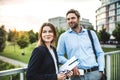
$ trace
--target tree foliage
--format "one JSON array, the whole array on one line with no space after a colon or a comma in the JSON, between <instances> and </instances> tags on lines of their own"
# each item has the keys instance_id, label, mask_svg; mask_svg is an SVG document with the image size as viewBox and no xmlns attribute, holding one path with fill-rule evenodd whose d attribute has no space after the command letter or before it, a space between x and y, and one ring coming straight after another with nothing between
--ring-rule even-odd
<instances>
[{"instance_id":1,"label":"tree foliage","mask_svg":"<svg viewBox=\"0 0 120 80\"><path fill-rule=\"evenodd\" d=\"M6 36L5 26L3 24L0 28L0 51L1 53L4 49L5 48Z\"/></svg>"},{"instance_id":2,"label":"tree foliage","mask_svg":"<svg viewBox=\"0 0 120 80\"><path fill-rule=\"evenodd\" d=\"M29 38L27 32L19 32L19 37L18 35L17 43L20 47L22 49L28 46L29 42Z\"/></svg>"},{"instance_id":3,"label":"tree foliage","mask_svg":"<svg viewBox=\"0 0 120 80\"><path fill-rule=\"evenodd\" d=\"M38 32L36 32L35 34L37 41L38 39Z\"/></svg>"},{"instance_id":4,"label":"tree foliage","mask_svg":"<svg viewBox=\"0 0 120 80\"><path fill-rule=\"evenodd\" d=\"M120 43L120 23L117 23L116 27L112 33L112 34L118 42L119 45Z\"/></svg>"},{"instance_id":5,"label":"tree foliage","mask_svg":"<svg viewBox=\"0 0 120 80\"><path fill-rule=\"evenodd\" d=\"M30 30L29 32L28 30L29 37L29 41L31 44L37 41L37 39L36 34L32 31L34 30Z\"/></svg>"},{"instance_id":6,"label":"tree foliage","mask_svg":"<svg viewBox=\"0 0 120 80\"><path fill-rule=\"evenodd\" d=\"M56 45L61 34L65 32L65 30L61 28L57 29L59 28L56 28L57 36Z\"/></svg>"},{"instance_id":7,"label":"tree foliage","mask_svg":"<svg viewBox=\"0 0 120 80\"><path fill-rule=\"evenodd\" d=\"M92 25L87 28L87 29L95 31L94 27Z\"/></svg>"},{"instance_id":8,"label":"tree foliage","mask_svg":"<svg viewBox=\"0 0 120 80\"><path fill-rule=\"evenodd\" d=\"M16 42L16 41L18 37L18 31L17 33L16 29L12 30L9 29L7 40L7 41L12 42L15 46Z\"/></svg>"},{"instance_id":9,"label":"tree foliage","mask_svg":"<svg viewBox=\"0 0 120 80\"><path fill-rule=\"evenodd\" d=\"M103 42L103 43L107 43L105 42L108 41L110 39L110 35L107 31L106 33L106 29L104 28L103 27L101 31L100 29L99 36L99 40Z\"/></svg>"}]
</instances>

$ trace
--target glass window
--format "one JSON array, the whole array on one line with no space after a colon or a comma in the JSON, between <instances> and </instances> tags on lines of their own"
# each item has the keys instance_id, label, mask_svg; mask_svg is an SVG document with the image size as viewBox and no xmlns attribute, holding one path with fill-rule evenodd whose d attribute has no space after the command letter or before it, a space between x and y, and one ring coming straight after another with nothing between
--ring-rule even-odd
<instances>
[{"instance_id":1,"label":"glass window","mask_svg":"<svg viewBox=\"0 0 120 80\"><path fill-rule=\"evenodd\" d=\"M117 8L120 8L120 2L117 2Z\"/></svg>"},{"instance_id":2,"label":"glass window","mask_svg":"<svg viewBox=\"0 0 120 80\"><path fill-rule=\"evenodd\" d=\"M120 15L118 16L117 17L117 22L120 21Z\"/></svg>"},{"instance_id":3,"label":"glass window","mask_svg":"<svg viewBox=\"0 0 120 80\"><path fill-rule=\"evenodd\" d=\"M100 25L98 26L97 27L98 32L99 31L102 30L102 26L104 25Z\"/></svg>"},{"instance_id":4,"label":"glass window","mask_svg":"<svg viewBox=\"0 0 120 80\"><path fill-rule=\"evenodd\" d=\"M106 23L106 19L102 19L97 21L97 25L107 24Z\"/></svg>"},{"instance_id":5,"label":"glass window","mask_svg":"<svg viewBox=\"0 0 120 80\"><path fill-rule=\"evenodd\" d=\"M101 8L101 12L105 12L106 11L106 7L102 7L104 8Z\"/></svg>"},{"instance_id":6,"label":"glass window","mask_svg":"<svg viewBox=\"0 0 120 80\"><path fill-rule=\"evenodd\" d=\"M101 13L101 18L106 18L106 14L104 12L102 15Z\"/></svg>"},{"instance_id":7,"label":"glass window","mask_svg":"<svg viewBox=\"0 0 120 80\"><path fill-rule=\"evenodd\" d=\"M111 10L113 11L109 11L109 16L114 16L115 14L115 10Z\"/></svg>"},{"instance_id":8,"label":"glass window","mask_svg":"<svg viewBox=\"0 0 120 80\"><path fill-rule=\"evenodd\" d=\"M109 10L115 9L115 4L113 4L109 6Z\"/></svg>"},{"instance_id":9,"label":"glass window","mask_svg":"<svg viewBox=\"0 0 120 80\"><path fill-rule=\"evenodd\" d=\"M113 24L109 24L109 33L112 34L112 33L115 28L115 23L111 23Z\"/></svg>"},{"instance_id":10,"label":"glass window","mask_svg":"<svg viewBox=\"0 0 120 80\"><path fill-rule=\"evenodd\" d=\"M100 9L95 13L100 14L106 11L106 7L104 7Z\"/></svg>"},{"instance_id":11,"label":"glass window","mask_svg":"<svg viewBox=\"0 0 120 80\"><path fill-rule=\"evenodd\" d=\"M109 23L114 22L114 17L109 17Z\"/></svg>"},{"instance_id":12,"label":"glass window","mask_svg":"<svg viewBox=\"0 0 120 80\"><path fill-rule=\"evenodd\" d=\"M104 13L103 14L99 14L101 15L97 16L96 20L97 18L97 20L101 19L106 18L106 14Z\"/></svg>"},{"instance_id":13,"label":"glass window","mask_svg":"<svg viewBox=\"0 0 120 80\"><path fill-rule=\"evenodd\" d=\"M100 19L99 14L97 17L96 15L96 20L99 20Z\"/></svg>"},{"instance_id":14,"label":"glass window","mask_svg":"<svg viewBox=\"0 0 120 80\"><path fill-rule=\"evenodd\" d=\"M120 9L117 9L117 15L119 15L120 13Z\"/></svg>"}]
</instances>

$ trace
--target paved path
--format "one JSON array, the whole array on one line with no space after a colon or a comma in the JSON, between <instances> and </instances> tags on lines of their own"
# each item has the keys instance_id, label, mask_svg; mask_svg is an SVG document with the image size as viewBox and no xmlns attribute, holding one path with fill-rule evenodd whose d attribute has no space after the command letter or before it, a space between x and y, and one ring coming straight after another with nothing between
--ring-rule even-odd
<instances>
[{"instance_id":1,"label":"paved path","mask_svg":"<svg viewBox=\"0 0 120 80\"><path fill-rule=\"evenodd\" d=\"M27 64L23 63L24 62L17 61L13 59L8 58L3 56L0 56L0 60L11 64L16 66L27 67Z\"/></svg>"}]
</instances>

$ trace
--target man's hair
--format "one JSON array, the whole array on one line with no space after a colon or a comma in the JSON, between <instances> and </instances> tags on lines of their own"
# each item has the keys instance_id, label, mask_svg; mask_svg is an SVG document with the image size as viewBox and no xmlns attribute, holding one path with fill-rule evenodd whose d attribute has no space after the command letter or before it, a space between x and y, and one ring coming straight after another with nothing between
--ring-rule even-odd
<instances>
[{"instance_id":1,"label":"man's hair","mask_svg":"<svg viewBox=\"0 0 120 80\"><path fill-rule=\"evenodd\" d=\"M69 13L73 13L79 18L80 18L80 14L77 10L71 9L66 13L66 17Z\"/></svg>"}]
</instances>

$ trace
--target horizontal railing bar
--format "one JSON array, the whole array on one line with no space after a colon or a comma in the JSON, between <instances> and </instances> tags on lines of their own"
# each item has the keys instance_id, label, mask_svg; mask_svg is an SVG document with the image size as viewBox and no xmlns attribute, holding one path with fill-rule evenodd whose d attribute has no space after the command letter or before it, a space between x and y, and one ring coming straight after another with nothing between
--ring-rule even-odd
<instances>
[{"instance_id":1,"label":"horizontal railing bar","mask_svg":"<svg viewBox=\"0 0 120 80\"><path fill-rule=\"evenodd\" d=\"M4 76L14 74L19 73L26 72L27 68L28 67L21 67L23 68L18 68L6 70L0 71L0 76ZM120 53L120 50L116 50L118 51L107 52L106 51L105 56L109 55L116 54Z\"/></svg>"},{"instance_id":2,"label":"horizontal railing bar","mask_svg":"<svg viewBox=\"0 0 120 80\"><path fill-rule=\"evenodd\" d=\"M0 71L0 76L4 76L14 74L24 72L26 71L27 67L22 67L24 68L18 68L6 70Z\"/></svg>"},{"instance_id":3,"label":"horizontal railing bar","mask_svg":"<svg viewBox=\"0 0 120 80\"><path fill-rule=\"evenodd\" d=\"M106 52L105 55L109 55L116 54L120 53L120 50L116 50L118 51Z\"/></svg>"}]
</instances>

